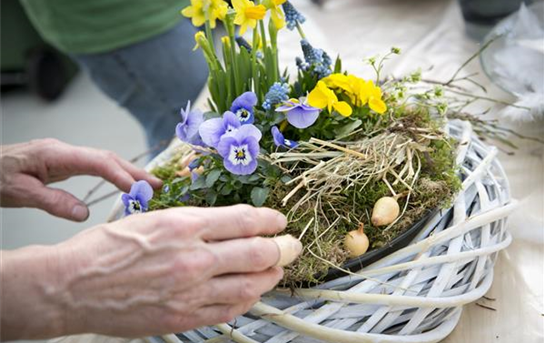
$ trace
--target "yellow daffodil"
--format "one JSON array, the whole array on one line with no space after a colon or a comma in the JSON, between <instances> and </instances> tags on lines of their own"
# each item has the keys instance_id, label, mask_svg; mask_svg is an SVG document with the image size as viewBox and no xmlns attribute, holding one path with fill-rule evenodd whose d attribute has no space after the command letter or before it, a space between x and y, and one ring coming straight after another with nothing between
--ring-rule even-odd
<instances>
[{"instance_id":1,"label":"yellow daffodil","mask_svg":"<svg viewBox=\"0 0 544 343\"><path fill-rule=\"evenodd\" d=\"M192 19L192 24L197 27L202 26L206 20L206 16L204 10L204 5L202 0L191 0L191 5L185 8L181 12L181 14L186 17Z\"/></svg>"},{"instance_id":2,"label":"yellow daffodil","mask_svg":"<svg viewBox=\"0 0 544 343\"><path fill-rule=\"evenodd\" d=\"M282 8L281 10L281 5L287 1L288 0L264 0L263 5L269 10L271 14L271 18L277 30L278 30L282 29L285 25L285 18Z\"/></svg>"},{"instance_id":3,"label":"yellow daffodil","mask_svg":"<svg viewBox=\"0 0 544 343\"><path fill-rule=\"evenodd\" d=\"M191 0L191 5L185 8L181 11L182 15L186 17L191 18L193 25L198 27L203 25L209 19L211 29L212 28L216 28L216 19L223 20L228 10L228 4L223 0Z\"/></svg>"},{"instance_id":4,"label":"yellow daffodil","mask_svg":"<svg viewBox=\"0 0 544 343\"><path fill-rule=\"evenodd\" d=\"M344 116L350 116L352 113L352 109L349 104L343 101L339 101L337 96L332 90L328 88L325 82L319 81L315 88L309 93L308 98L308 102L310 106L315 107L320 109L327 108L331 114L333 109L339 113Z\"/></svg>"},{"instance_id":5,"label":"yellow daffodil","mask_svg":"<svg viewBox=\"0 0 544 343\"><path fill-rule=\"evenodd\" d=\"M255 5L253 1L247 0L233 0L232 4L236 12L236 15L234 21L235 24L240 26L240 35L243 35L247 31L248 26L254 29L257 24L257 20L263 19L266 13L266 9L264 5Z\"/></svg>"}]
</instances>

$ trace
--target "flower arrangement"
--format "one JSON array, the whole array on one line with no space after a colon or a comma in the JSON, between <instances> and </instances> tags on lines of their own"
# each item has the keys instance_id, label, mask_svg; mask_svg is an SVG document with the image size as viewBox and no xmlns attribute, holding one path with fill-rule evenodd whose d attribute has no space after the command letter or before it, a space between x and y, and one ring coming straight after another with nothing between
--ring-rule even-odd
<instances>
[{"instance_id":1,"label":"flower arrangement","mask_svg":"<svg viewBox=\"0 0 544 343\"><path fill-rule=\"evenodd\" d=\"M149 200L145 189L141 198L137 190L123 197L128 213L179 206L216 206L244 203L275 208L285 213L290 221L288 232L299 238L305 247L300 259L286 270L285 285L319 282L331 267L350 272L341 266L350 258L356 258L370 250L379 249L407 230L432 210L447 205L461 184L456 172L454 150L456 143L442 130L447 109L442 87L422 90L415 86L421 79L420 73L416 72L400 80L381 77L383 65L391 57L401 52L395 47L384 56L369 58L366 62L376 73L375 80L366 80L343 70L341 58L334 60L323 50L312 46L303 32L304 17L287 0L232 0L232 8L224 0L191 0L191 4L181 12L196 26L205 28L195 35L196 47L202 50L209 67L209 111L204 113L187 105L175 130L177 137L192 147L192 153L180 153L153 171L166 185ZM281 71L278 61L277 34L284 28L298 32L302 55L294 61L299 71L293 76ZM216 49L212 35L218 21L222 22L228 34L221 39L221 49ZM136 210L134 198L140 201ZM249 41L243 36L252 33Z\"/></svg>"}]
</instances>

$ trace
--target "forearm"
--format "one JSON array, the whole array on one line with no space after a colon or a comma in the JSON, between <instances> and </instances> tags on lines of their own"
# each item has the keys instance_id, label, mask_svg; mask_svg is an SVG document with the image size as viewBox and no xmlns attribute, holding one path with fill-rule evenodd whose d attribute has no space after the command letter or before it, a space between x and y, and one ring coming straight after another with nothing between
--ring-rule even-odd
<instances>
[{"instance_id":1,"label":"forearm","mask_svg":"<svg viewBox=\"0 0 544 343\"><path fill-rule=\"evenodd\" d=\"M33 246L11 251L2 251L1 264L1 302L0 307L1 327L1 340L49 338L65 334L65 314L56 297L48 291L54 288L60 276L58 270L58 259L55 247Z\"/></svg>"}]
</instances>

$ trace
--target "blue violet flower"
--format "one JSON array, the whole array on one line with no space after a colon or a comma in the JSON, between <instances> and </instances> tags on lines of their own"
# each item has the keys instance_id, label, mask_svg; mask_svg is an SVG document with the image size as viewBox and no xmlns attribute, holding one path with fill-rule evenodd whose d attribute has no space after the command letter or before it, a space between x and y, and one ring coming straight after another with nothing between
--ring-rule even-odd
<instances>
[{"instance_id":1,"label":"blue violet flower","mask_svg":"<svg viewBox=\"0 0 544 343\"><path fill-rule=\"evenodd\" d=\"M217 148L217 150L223 159L225 168L230 172L237 175L248 175L253 173L257 168L257 159L260 149L259 142L263 134L253 125L243 125L237 130L222 136Z\"/></svg>"},{"instance_id":2,"label":"blue violet flower","mask_svg":"<svg viewBox=\"0 0 544 343\"><path fill-rule=\"evenodd\" d=\"M298 146L298 143L294 141L290 140L284 138L284 136L275 125L271 129L272 137L273 135L274 144L279 147L283 146L284 147L291 149L289 148L294 148Z\"/></svg>"},{"instance_id":3,"label":"blue violet flower","mask_svg":"<svg viewBox=\"0 0 544 343\"><path fill-rule=\"evenodd\" d=\"M230 111L226 111L221 118L216 118L210 119L201 124L199 129L199 133L204 143L210 147L216 148L221 138L224 134L229 133L238 129L241 127L241 123L237 115Z\"/></svg>"},{"instance_id":4,"label":"blue violet flower","mask_svg":"<svg viewBox=\"0 0 544 343\"><path fill-rule=\"evenodd\" d=\"M291 99L275 110L278 112L286 112L287 117L287 121L292 125L297 128L302 129L306 128L314 124L318 117L320 112L320 109L307 105L302 101L297 100L299 99Z\"/></svg>"},{"instance_id":5,"label":"blue violet flower","mask_svg":"<svg viewBox=\"0 0 544 343\"><path fill-rule=\"evenodd\" d=\"M194 145L202 145L202 141L199 135L199 127L204 121L203 113L198 110L191 111L190 105L191 106L190 102L188 102L186 109L180 109L181 121L177 124L176 129L176 134L179 139L184 142Z\"/></svg>"},{"instance_id":6,"label":"blue violet flower","mask_svg":"<svg viewBox=\"0 0 544 343\"><path fill-rule=\"evenodd\" d=\"M141 180L136 182L132 185L129 194L122 194L122 200L125 207L125 215L128 215L136 213L142 213L147 211L148 207L148 202L153 196L153 190L150 184L146 180Z\"/></svg>"},{"instance_id":7,"label":"blue violet flower","mask_svg":"<svg viewBox=\"0 0 544 343\"><path fill-rule=\"evenodd\" d=\"M254 121L254 107L257 103L257 97L255 93L251 92L245 92L234 100L231 107L230 111L234 113L238 118L242 125L247 124L252 124Z\"/></svg>"}]
</instances>

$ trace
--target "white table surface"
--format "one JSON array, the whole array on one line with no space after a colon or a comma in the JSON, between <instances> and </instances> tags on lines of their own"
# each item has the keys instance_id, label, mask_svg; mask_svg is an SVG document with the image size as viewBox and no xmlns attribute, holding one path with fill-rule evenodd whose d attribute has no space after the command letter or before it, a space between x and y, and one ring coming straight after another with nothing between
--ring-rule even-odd
<instances>
[{"instance_id":1,"label":"white table surface","mask_svg":"<svg viewBox=\"0 0 544 343\"><path fill-rule=\"evenodd\" d=\"M459 66L478 49L478 44L465 36L463 22L457 2L451 0L329 0L322 9L310 5L307 1L295 0L294 2L310 20L305 27L310 41L317 47L323 47L342 56L345 68L361 76L371 77L371 70L362 63L362 58L389 51L393 45L402 48L402 55L388 63L385 73L392 73L397 76L420 67L424 71L432 68L425 76L439 80L447 80ZM532 142L511 138L520 147L512 157L502 153L499 157L509 177L513 196L520 201L520 208L510 217L509 228L515 238L513 244L500 254L495 269L494 283L487 296L495 300L481 299L478 303L494 308L495 311L472 304L465 306L460 323L444 343L531 343L544 342L544 146ZM300 54L296 35L286 32L282 37L282 62L293 64L294 57ZM544 137L544 121L528 123L517 123L501 120L502 124L513 128L520 133ZM117 339L94 335L60 338L59 342L116 343L139 343L144 341ZM491 96L509 100L508 95L496 88L482 75L479 80L488 87ZM482 71L477 60L468 67L467 72ZM483 102L479 107L484 109L492 105ZM497 111L492 111L491 116L495 116Z\"/></svg>"}]
</instances>

